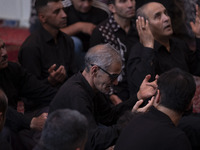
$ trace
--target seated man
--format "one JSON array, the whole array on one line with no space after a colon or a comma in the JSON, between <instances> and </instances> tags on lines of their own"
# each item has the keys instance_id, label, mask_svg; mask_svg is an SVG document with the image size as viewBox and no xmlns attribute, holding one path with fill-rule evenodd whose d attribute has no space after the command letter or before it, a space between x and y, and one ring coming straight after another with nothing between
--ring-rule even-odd
<instances>
[{"instance_id":1,"label":"seated man","mask_svg":"<svg viewBox=\"0 0 200 150\"><path fill-rule=\"evenodd\" d=\"M44 127L42 133L40 140L38 144L34 149L35 150L57 150L55 149L64 150L84 150L84 146L87 140L88 132L88 124L87 120L84 115L80 114L78 111L74 110L66 109L61 109L63 110L58 110L54 112L49 115Z\"/></svg>"},{"instance_id":2,"label":"seated man","mask_svg":"<svg viewBox=\"0 0 200 150\"><path fill-rule=\"evenodd\" d=\"M8 98L8 109L6 115L5 129L0 134L3 137L10 136L10 132L17 134L21 131L27 129L33 129L37 131L41 131L47 116L47 113L42 112L47 112L46 108L55 95L56 91L55 89L45 84L44 84L32 75L27 73L21 66L16 63L8 62L7 57L7 52L5 47L5 43L0 39L0 87L4 91ZM29 101L33 102L34 106L30 109L26 108L24 114L17 112L17 103L24 97ZM20 140L17 137L14 141L9 141L13 144L20 144L16 140ZM15 146L17 149L19 145ZM3 132L7 130L9 132ZM31 139L33 136L31 134ZM18 148L21 149L23 148Z\"/></svg>"},{"instance_id":3,"label":"seated man","mask_svg":"<svg viewBox=\"0 0 200 150\"><path fill-rule=\"evenodd\" d=\"M171 20L167 13L166 8L162 4L155 2L150 2L145 4L137 10L137 14L138 18L136 22L137 26L138 33L140 38L140 44L139 42L132 47L128 61L127 68L128 80L130 91L138 92L137 91L143 79L147 74L151 74L152 78L157 74L159 75L175 67L177 67L183 70L191 73L195 75L200 75L200 24L199 20L200 18L198 12L198 7L197 12L195 24L191 21L191 26L194 33L196 35L197 47L195 52L190 50L185 42L181 41L182 40L176 38L172 38L173 28L172 30Z\"/></svg>"},{"instance_id":4,"label":"seated man","mask_svg":"<svg viewBox=\"0 0 200 150\"><path fill-rule=\"evenodd\" d=\"M29 73L35 74L37 78L50 85L59 87L62 83L77 71L75 66L74 57L74 47L72 39L67 35L59 30L62 27L66 26L66 19L67 15L65 14L61 0L36 0L35 7L37 11L38 17L42 26L42 27L28 37L22 45L18 57L19 61L23 67L27 69Z\"/></svg>"},{"instance_id":5,"label":"seated man","mask_svg":"<svg viewBox=\"0 0 200 150\"><path fill-rule=\"evenodd\" d=\"M97 25L107 18L108 16L107 12L99 8L92 6L93 0L71 0L72 4L71 6L65 8L65 11L67 15L67 27L62 28L61 31L65 32L66 34L71 35L74 41L76 56L76 60L78 65L81 70L83 69L84 59L85 52L87 51L89 47L90 35L92 34L93 30L96 26Z\"/></svg>"},{"instance_id":6,"label":"seated man","mask_svg":"<svg viewBox=\"0 0 200 150\"><path fill-rule=\"evenodd\" d=\"M152 101L144 108L138 109L138 105L143 101L138 101L138 99L144 99L153 95L154 95L157 87L156 82L149 83L148 80L151 76L146 76L146 77L141 85L141 88L135 96L118 105L114 107L111 107L108 99L106 99L106 94L110 93L110 88L114 85L118 84L117 78L121 72L122 68L122 63L121 56L113 47L108 44L101 45L97 45L87 51L85 58L85 68L83 72L76 74L63 84L63 86L61 87L50 105L50 113L58 109L64 109L66 108L78 110L81 113L88 119L89 125L89 133L88 138L85 149L88 150L102 150L114 145L119 135L120 131L119 127L115 125L119 117L127 110L131 110L134 104L136 103L136 107L133 108L139 111L147 109L152 103Z\"/></svg>"},{"instance_id":7,"label":"seated man","mask_svg":"<svg viewBox=\"0 0 200 150\"><path fill-rule=\"evenodd\" d=\"M1 132L4 126L5 121L6 117L6 113L8 105L8 101L7 97L4 92L0 89L0 132ZM8 150L12 150L11 146L8 142L7 140L0 136L0 149Z\"/></svg>"},{"instance_id":8,"label":"seated man","mask_svg":"<svg viewBox=\"0 0 200 150\"><path fill-rule=\"evenodd\" d=\"M191 146L189 141L184 132L180 130L180 129L176 127L184 112L191 107L192 103L192 99L194 95L196 88L195 82L192 76L188 73L181 70L181 69L176 68L164 73L159 77L157 82L158 86L157 95L156 93L154 104L149 110L149 111L143 114L135 114L132 119L122 132L119 138L115 147L115 150L161 150L191 150Z\"/></svg>"},{"instance_id":9,"label":"seated man","mask_svg":"<svg viewBox=\"0 0 200 150\"><path fill-rule=\"evenodd\" d=\"M121 1L119 0L110 0L108 5L110 10L112 14L111 16L96 27L93 32L90 41L90 46L94 46L98 44L104 43L108 43L112 45L121 55L123 62L123 68L120 76L118 79L119 84L118 85L113 87L114 88L112 93L109 94L114 94L118 96L123 101L129 98L130 94L129 92L127 80L126 65L131 48L133 44L138 42L139 40L137 32L135 26L135 22L134 18L135 14L135 0L130 1L130 0ZM119 102L114 100L114 104ZM113 96L111 96L111 100L113 100Z\"/></svg>"},{"instance_id":10,"label":"seated man","mask_svg":"<svg viewBox=\"0 0 200 150\"><path fill-rule=\"evenodd\" d=\"M4 92L0 89L0 133L2 131L5 121L7 108L8 106L8 101L7 97Z\"/></svg>"}]
</instances>

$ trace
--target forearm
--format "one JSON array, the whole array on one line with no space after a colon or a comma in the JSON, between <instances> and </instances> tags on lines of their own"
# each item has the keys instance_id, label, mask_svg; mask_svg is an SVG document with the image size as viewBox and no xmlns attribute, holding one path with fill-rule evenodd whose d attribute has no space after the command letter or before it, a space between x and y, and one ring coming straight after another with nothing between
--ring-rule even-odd
<instances>
[{"instance_id":1,"label":"forearm","mask_svg":"<svg viewBox=\"0 0 200 150\"><path fill-rule=\"evenodd\" d=\"M81 22L76 22L78 23L75 23L64 28L61 28L60 30L65 33L71 36L78 34L80 31L81 33Z\"/></svg>"},{"instance_id":2,"label":"forearm","mask_svg":"<svg viewBox=\"0 0 200 150\"><path fill-rule=\"evenodd\" d=\"M17 132L18 131L22 129L29 129L30 127L30 123L32 118L28 118L23 115L23 114L18 112L14 109L10 107L9 106L6 114L6 123L5 125L9 127L12 130Z\"/></svg>"},{"instance_id":3,"label":"forearm","mask_svg":"<svg viewBox=\"0 0 200 150\"><path fill-rule=\"evenodd\" d=\"M153 61L154 57L154 53L153 49L144 47L140 44L139 44L135 46L137 47L133 47L132 51L128 60L127 67L127 74L129 86L130 91L131 95L137 93L141 84L143 80L147 74L151 74L153 78L155 75L155 65Z\"/></svg>"}]
</instances>

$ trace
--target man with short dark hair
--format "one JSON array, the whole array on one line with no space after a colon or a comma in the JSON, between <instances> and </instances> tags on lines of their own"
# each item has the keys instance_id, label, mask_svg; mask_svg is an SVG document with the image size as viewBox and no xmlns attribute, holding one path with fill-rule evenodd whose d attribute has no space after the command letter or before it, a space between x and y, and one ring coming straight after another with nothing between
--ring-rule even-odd
<instances>
[{"instance_id":1,"label":"man with short dark hair","mask_svg":"<svg viewBox=\"0 0 200 150\"><path fill-rule=\"evenodd\" d=\"M84 150L84 146L87 140L88 132L88 122L84 115L75 110L65 109L61 109L63 110L57 110L49 115L44 127L42 133L40 140L38 144L34 149L35 150L57 150L55 149L64 150Z\"/></svg>"},{"instance_id":2,"label":"man with short dark hair","mask_svg":"<svg viewBox=\"0 0 200 150\"><path fill-rule=\"evenodd\" d=\"M188 139L183 131L176 127L184 112L190 108L192 104L192 99L194 95L196 89L196 85L194 79L190 74L179 69L176 68L164 73L159 77L157 82L158 86L157 95L156 93L154 106L151 107L147 113L141 114L135 114L132 119L122 132L119 138L115 147L115 150L148 150L146 149L155 150L191 150L191 145Z\"/></svg>"},{"instance_id":3,"label":"man with short dark hair","mask_svg":"<svg viewBox=\"0 0 200 150\"><path fill-rule=\"evenodd\" d=\"M8 98L8 109L6 114L6 118L5 127L0 134L1 137L4 137L4 139L12 139L11 141L9 140L12 144L16 144L15 147L17 149L24 149L20 146L20 141L18 136L16 136L14 140L9 136L14 133L14 135L20 133L18 132L23 131L26 129L31 132L31 131L35 132L36 131L41 131L46 120L48 113L47 107L57 91L52 87L47 85L40 81L34 76L26 72L18 63L8 62L8 58L5 44L0 38L0 88L4 91ZM33 103L32 108L25 108L24 114L17 111L17 107L18 101L22 101L22 98L26 98L28 101ZM33 133L32 133L30 138L33 138ZM24 143L22 144L28 144Z\"/></svg>"},{"instance_id":4,"label":"man with short dark hair","mask_svg":"<svg viewBox=\"0 0 200 150\"><path fill-rule=\"evenodd\" d=\"M122 71L119 78L118 77L119 84L113 87L113 90L111 94L111 101L112 99L114 104L118 104L121 100L113 99L114 95L116 95L123 101L129 98L130 97L130 93L128 88L127 77L126 66L129 54L132 46L139 41L138 35L137 32L135 25L135 0L123 0L125 1L117 0L109 0L109 2L108 6L111 13L112 13L110 17L97 26L92 34L90 41L90 46L94 46L98 44L104 43L108 43L114 47L121 55L123 61L122 70Z\"/></svg>"},{"instance_id":5,"label":"man with short dark hair","mask_svg":"<svg viewBox=\"0 0 200 150\"><path fill-rule=\"evenodd\" d=\"M62 83L76 72L76 68L74 60L74 45L72 39L67 35L59 30L61 28L66 26L66 19L67 15L65 14L61 0L36 0L35 7L37 11L38 17L42 26L42 27L28 37L22 45L18 57L19 61L23 67L27 69L30 73L35 74L37 78L50 85L59 87Z\"/></svg>"}]
</instances>

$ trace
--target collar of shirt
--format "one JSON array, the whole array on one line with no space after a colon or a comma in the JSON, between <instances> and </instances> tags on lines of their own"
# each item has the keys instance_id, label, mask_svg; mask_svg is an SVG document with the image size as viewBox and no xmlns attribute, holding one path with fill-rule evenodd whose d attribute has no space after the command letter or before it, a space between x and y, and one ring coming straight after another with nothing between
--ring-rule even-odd
<instances>
[{"instance_id":1,"label":"collar of shirt","mask_svg":"<svg viewBox=\"0 0 200 150\"><path fill-rule=\"evenodd\" d=\"M40 31L45 41L48 42L54 41L54 39L52 35L46 30L42 27L41 26L39 33ZM57 40L58 39L63 35L61 31L59 31L57 36Z\"/></svg>"}]
</instances>

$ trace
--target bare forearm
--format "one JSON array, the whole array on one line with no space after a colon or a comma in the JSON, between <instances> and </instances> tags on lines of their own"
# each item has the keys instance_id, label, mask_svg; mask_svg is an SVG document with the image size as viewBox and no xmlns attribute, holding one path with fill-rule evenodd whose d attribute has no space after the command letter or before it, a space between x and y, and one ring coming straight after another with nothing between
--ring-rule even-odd
<instances>
[{"instance_id":1,"label":"bare forearm","mask_svg":"<svg viewBox=\"0 0 200 150\"><path fill-rule=\"evenodd\" d=\"M77 23L70 25L64 28L61 28L60 30L65 33L72 36L77 34L77 33L81 32L80 28L80 24L78 21Z\"/></svg>"}]
</instances>

